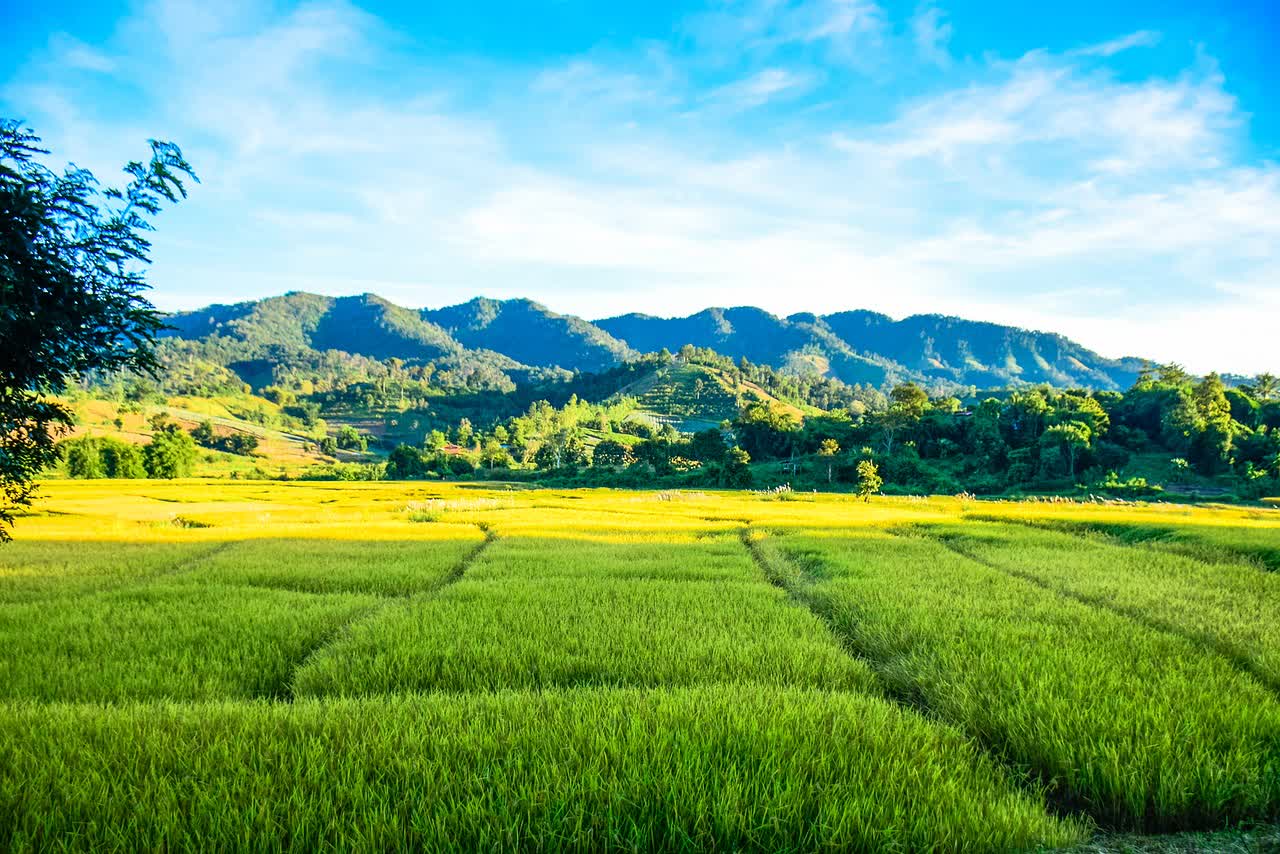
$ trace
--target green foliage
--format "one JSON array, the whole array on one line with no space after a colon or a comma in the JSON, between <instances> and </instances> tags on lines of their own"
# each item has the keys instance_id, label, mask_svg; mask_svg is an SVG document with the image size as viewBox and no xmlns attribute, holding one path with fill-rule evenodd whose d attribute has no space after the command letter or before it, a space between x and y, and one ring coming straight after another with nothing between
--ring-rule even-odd
<instances>
[{"instance_id":1,"label":"green foliage","mask_svg":"<svg viewBox=\"0 0 1280 854\"><path fill-rule=\"evenodd\" d=\"M355 428L349 425L344 425L338 432L335 438L337 448L345 450L359 451L362 452L367 450L367 440L359 434Z\"/></svg>"},{"instance_id":2,"label":"green foliage","mask_svg":"<svg viewBox=\"0 0 1280 854\"><path fill-rule=\"evenodd\" d=\"M71 423L68 410L44 397L78 375L127 369L150 370L158 365L151 345L162 324L158 314L142 295L146 285L142 272L151 246L144 236L162 205L186 196L183 177L194 179L194 174L176 145L152 140L149 163L131 162L123 169L131 180L124 190L101 188L91 172L71 166L60 176L38 162L40 139L16 121L0 118L0 337L5 353L0 362L0 541L8 541L13 509L30 504L36 474L56 461L55 437ZM84 471L94 477L92 465Z\"/></svg>"},{"instance_id":3,"label":"green foliage","mask_svg":"<svg viewBox=\"0 0 1280 854\"><path fill-rule=\"evenodd\" d=\"M154 433L150 442L143 450L144 465L149 477L171 479L191 476L197 454L195 443L191 436L174 425L170 425L166 428Z\"/></svg>"},{"instance_id":4,"label":"green foliage","mask_svg":"<svg viewBox=\"0 0 1280 854\"><path fill-rule=\"evenodd\" d=\"M857 494L867 501L871 495L878 493L883 485L883 481L879 474L877 466L870 460L862 460L856 465L857 479L856 484Z\"/></svg>"},{"instance_id":5,"label":"green foliage","mask_svg":"<svg viewBox=\"0 0 1280 854\"><path fill-rule=\"evenodd\" d=\"M630 446L614 440L601 440L592 451L591 464L595 467L623 468L633 463L635 459Z\"/></svg>"},{"instance_id":6,"label":"green foliage","mask_svg":"<svg viewBox=\"0 0 1280 854\"><path fill-rule=\"evenodd\" d=\"M144 454L137 446L107 437L84 437L62 441L58 447L64 459L68 477L82 479L105 478L117 478L128 479L147 477Z\"/></svg>"}]
</instances>

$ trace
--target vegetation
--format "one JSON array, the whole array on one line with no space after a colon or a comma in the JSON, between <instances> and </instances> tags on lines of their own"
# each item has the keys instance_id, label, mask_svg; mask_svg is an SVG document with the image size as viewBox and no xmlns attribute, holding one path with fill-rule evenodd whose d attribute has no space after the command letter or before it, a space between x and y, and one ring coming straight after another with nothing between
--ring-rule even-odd
<instances>
[{"instance_id":1,"label":"vegetation","mask_svg":"<svg viewBox=\"0 0 1280 854\"><path fill-rule=\"evenodd\" d=\"M825 617L854 650L869 661L892 693L953 723L1000 756L1037 774L1060 802L1086 811L1105 825L1153 831L1215 826L1224 822L1276 818L1280 804L1280 703L1272 693L1202 641L1150 627L1159 616L1141 608L1142 620L1064 596L1012 574L958 554L931 540L882 532L820 533L780 537L771 565L776 578ZM1257 596L1234 603L1238 614L1256 608ZM1094 555L1098 571L1126 572Z\"/></svg>"},{"instance_id":2,"label":"vegetation","mask_svg":"<svg viewBox=\"0 0 1280 854\"><path fill-rule=\"evenodd\" d=\"M0 118L0 354L0 541L7 540L15 509L29 505L38 474L58 459L54 440L72 421L68 409L48 397L75 376L95 371L152 370L158 364L150 346L162 323L159 315L141 294L147 286L140 270L147 262L150 245L144 236L163 204L186 196L182 177L195 178L177 146L152 140L150 163L130 162L124 169L131 179L125 190L101 189L91 172L71 166L60 176L38 162L40 139L16 121Z\"/></svg>"},{"instance_id":3,"label":"vegetation","mask_svg":"<svg viewBox=\"0 0 1280 854\"><path fill-rule=\"evenodd\" d=\"M282 833L307 846L642 848L1036 849L1083 844L1097 828L1212 831L1241 822L1280 820L1280 715L1274 577L1240 549L1280 536L1276 510L839 496L798 493L563 491L423 483L296 483L147 480L120 487L101 481L50 481L47 511L26 516L23 538L0 553L0 845L7 847L270 846ZM1222 534L1185 552L1151 540L1129 542L1072 525L1127 522Z\"/></svg>"}]
</instances>

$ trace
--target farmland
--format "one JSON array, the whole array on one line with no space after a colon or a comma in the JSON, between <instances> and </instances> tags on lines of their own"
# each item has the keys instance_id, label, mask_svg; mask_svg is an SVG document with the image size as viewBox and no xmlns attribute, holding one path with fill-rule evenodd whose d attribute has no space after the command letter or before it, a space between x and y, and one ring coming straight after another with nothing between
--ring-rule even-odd
<instances>
[{"instance_id":1,"label":"farmland","mask_svg":"<svg viewBox=\"0 0 1280 854\"><path fill-rule=\"evenodd\" d=\"M0 553L0 848L473 848L508 850L1033 850L1114 845L1136 833L1145 845L1185 832L1206 845L1271 844L1280 812L1280 508L1009 502L784 494L527 489L466 484L221 481L53 482Z\"/></svg>"}]
</instances>

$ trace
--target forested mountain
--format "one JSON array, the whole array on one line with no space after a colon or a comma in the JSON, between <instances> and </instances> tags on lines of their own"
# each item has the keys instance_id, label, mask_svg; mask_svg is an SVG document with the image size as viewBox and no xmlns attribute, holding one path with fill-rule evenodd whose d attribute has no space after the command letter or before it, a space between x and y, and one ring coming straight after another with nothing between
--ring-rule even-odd
<instances>
[{"instance_id":1,"label":"forested mountain","mask_svg":"<svg viewBox=\"0 0 1280 854\"><path fill-rule=\"evenodd\" d=\"M1045 383L1059 387L1084 386L1105 389L1128 388L1144 364L1140 359L1107 359L1059 335L938 315L916 315L899 321L870 311L851 311L822 316L804 313L782 318L755 308L708 309L685 318L659 318L635 313L597 321L597 325L640 350L673 349L688 343L737 358L799 370L816 369L848 382L878 385L905 380L933 383L944 382L988 388Z\"/></svg>"},{"instance_id":2,"label":"forested mountain","mask_svg":"<svg viewBox=\"0 0 1280 854\"><path fill-rule=\"evenodd\" d=\"M638 352L600 328L578 317L556 314L540 304L527 299L497 300L478 297L466 303L435 310L422 310L421 318L444 328L457 341L469 348L495 350L527 365L556 366L570 370L598 371L636 357Z\"/></svg>"},{"instance_id":3,"label":"forested mountain","mask_svg":"<svg viewBox=\"0 0 1280 854\"><path fill-rule=\"evenodd\" d=\"M681 319L629 314L593 322L571 315L560 315L533 301L478 299L446 308L417 310L401 307L374 295L332 298L300 292L236 305L218 305L170 316L171 338L187 340L201 358L232 370L256 386L270 365L309 363L328 350L376 360L399 359L410 364L432 363L490 386L516 381L536 370L601 371L641 354L691 345L795 374L812 374L875 387L911 380L938 388L972 386L982 389L1041 384L1063 387L1129 388L1142 366L1140 359L1107 359L1059 335L938 315L920 315L898 320L874 312L852 311L820 316L802 313L783 318L753 307L712 308Z\"/></svg>"}]
</instances>

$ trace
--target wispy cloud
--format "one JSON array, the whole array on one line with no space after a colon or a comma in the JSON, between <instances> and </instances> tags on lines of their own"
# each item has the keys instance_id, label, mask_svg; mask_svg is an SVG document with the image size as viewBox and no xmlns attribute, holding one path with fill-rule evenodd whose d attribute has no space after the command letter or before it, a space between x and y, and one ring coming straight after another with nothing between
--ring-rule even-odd
<instances>
[{"instance_id":1,"label":"wispy cloud","mask_svg":"<svg viewBox=\"0 0 1280 854\"><path fill-rule=\"evenodd\" d=\"M711 90L706 97L707 101L744 109L756 107L782 96L794 95L804 91L814 84L813 76L781 68L766 68L743 78Z\"/></svg>"},{"instance_id":2,"label":"wispy cloud","mask_svg":"<svg viewBox=\"0 0 1280 854\"><path fill-rule=\"evenodd\" d=\"M1077 49L1071 52L1073 55L1084 56L1110 57L1127 50L1139 47L1153 47L1161 41L1161 33L1149 30L1141 30L1122 37Z\"/></svg>"}]
</instances>

